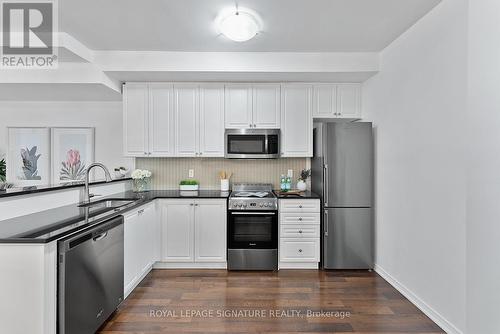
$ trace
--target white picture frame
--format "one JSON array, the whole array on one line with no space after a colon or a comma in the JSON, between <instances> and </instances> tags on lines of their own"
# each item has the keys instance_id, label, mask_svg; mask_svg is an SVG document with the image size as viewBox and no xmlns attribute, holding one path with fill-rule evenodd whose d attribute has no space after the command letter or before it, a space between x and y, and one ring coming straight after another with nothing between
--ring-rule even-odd
<instances>
[{"instance_id":1,"label":"white picture frame","mask_svg":"<svg viewBox=\"0 0 500 334\"><path fill-rule=\"evenodd\" d=\"M48 127L7 127L7 139L8 145L6 161L7 165L7 182L12 183L16 186L24 187L29 186L46 185L51 183L50 160L50 131Z\"/></svg>"},{"instance_id":2,"label":"white picture frame","mask_svg":"<svg viewBox=\"0 0 500 334\"><path fill-rule=\"evenodd\" d=\"M83 181L85 178L86 167L95 161L95 129L91 127L57 127L51 129L51 160L52 182L56 184Z\"/></svg>"}]
</instances>

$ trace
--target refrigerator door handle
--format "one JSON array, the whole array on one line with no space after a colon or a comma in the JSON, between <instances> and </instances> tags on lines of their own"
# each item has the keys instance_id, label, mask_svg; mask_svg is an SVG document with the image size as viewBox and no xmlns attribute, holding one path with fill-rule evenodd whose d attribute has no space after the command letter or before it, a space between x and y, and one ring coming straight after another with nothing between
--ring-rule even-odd
<instances>
[{"instance_id":1,"label":"refrigerator door handle","mask_svg":"<svg viewBox=\"0 0 500 334\"><path fill-rule=\"evenodd\" d=\"M329 188L328 167L328 165L327 164L323 164L323 169L324 169L323 173L324 195L324 206L327 207L328 207L328 203L329 199L328 200Z\"/></svg>"},{"instance_id":2,"label":"refrigerator door handle","mask_svg":"<svg viewBox=\"0 0 500 334\"><path fill-rule=\"evenodd\" d=\"M328 228L328 211L326 210L324 210L324 236L327 237L329 233Z\"/></svg>"}]
</instances>

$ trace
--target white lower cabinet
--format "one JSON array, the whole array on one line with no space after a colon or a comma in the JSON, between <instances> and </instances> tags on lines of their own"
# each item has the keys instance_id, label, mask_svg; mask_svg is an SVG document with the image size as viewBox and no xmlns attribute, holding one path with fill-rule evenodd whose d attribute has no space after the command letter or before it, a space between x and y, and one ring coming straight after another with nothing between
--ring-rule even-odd
<instances>
[{"instance_id":1,"label":"white lower cabinet","mask_svg":"<svg viewBox=\"0 0 500 334\"><path fill-rule=\"evenodd\" d=\"M124 219L124 294L126 298L130 293L150 270L155 260L155 236L157 235L156 212L154 203L151 203L125 214Z\"/></svg>"},{"instance_id":2,"label":"white lower cabinet","mask_svg":"<svg viewBox=\"0 0 500 334\"><path fill-rule=\"evenodd\" d=\"M171 268L183 268L190 267L194 268L211 267L221 268L226 266L226 199L171 199L161 201L162 253L160 266Z\"/></svg>"},{"instance_id":3,"label":"white lower cabinet","mask_svg":"<svg viewBox=\"0 0 500 334\"><path fill-rule=\"evenodd\" d=\"M279 268L282 269L292 268L297 269L309 269L318 268L318 264L320 260L320 203L318 199L279 199L279 217L280 231L279 254Z\"/></svg>"}]
</instances>

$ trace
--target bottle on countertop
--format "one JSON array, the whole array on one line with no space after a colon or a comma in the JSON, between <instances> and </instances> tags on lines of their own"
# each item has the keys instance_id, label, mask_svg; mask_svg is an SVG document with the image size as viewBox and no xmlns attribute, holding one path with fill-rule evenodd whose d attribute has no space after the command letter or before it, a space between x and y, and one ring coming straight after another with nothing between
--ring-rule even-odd
<instances>
[{"instance_id":1,"label":"bottle on countertop","mask_svg":"<svg viewBox=\"0 0 500 334\"><path fill-rule=\"evenodd\" d=\"M291 189L291 179L292 178L288 177L286 179L286 191L292 190Z\"/></svg>"},{"instance_id":2,"label":"bottle on countertop","mask_svg":"<svg viewBox=\"0 0 500 334\"><path fill-rule=\"evenodd\" d=\"M280 190L282 191L286 191L286 179L283 173L280 178Z\"/></svg>"}]
</instances>

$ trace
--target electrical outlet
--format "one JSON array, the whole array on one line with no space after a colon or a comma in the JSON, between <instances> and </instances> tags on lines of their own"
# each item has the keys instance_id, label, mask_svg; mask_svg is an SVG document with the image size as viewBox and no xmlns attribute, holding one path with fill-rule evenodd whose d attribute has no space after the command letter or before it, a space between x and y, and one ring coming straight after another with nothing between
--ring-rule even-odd
<instances>
[{"instance_id":1,"label":"electrical outlet","mask_svg":"<svg viewBox=\"0 0 500 334\"><path fill-rule=\"evenodd\" d=\"M287 175L288 177L293 178L293 170L289 169Z\"/></svg>"},{"instance_id":2,"label":"electrical outlet","mask_svg":"<svg viewBox=\"0 0 500 334\"><path fill-rule=\"evenodd\" d=\"M195 177L194 176L194 169L189 169L188 173L188 177L191 178Z\"/></svg>"}]
</instances>

